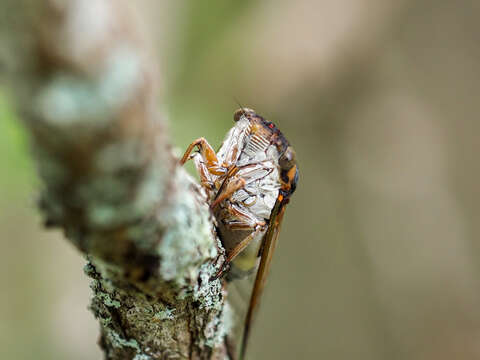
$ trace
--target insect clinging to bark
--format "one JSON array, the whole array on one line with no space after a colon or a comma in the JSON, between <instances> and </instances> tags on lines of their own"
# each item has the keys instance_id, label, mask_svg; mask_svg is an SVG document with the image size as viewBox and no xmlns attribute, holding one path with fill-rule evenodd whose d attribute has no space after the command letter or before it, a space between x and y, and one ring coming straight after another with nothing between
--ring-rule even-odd
<instances>
[{"instance_id":1,"label":"insect clinging to bark","mask_svg":"<svg viewBox=\"0 0 480 360\"><path fill-rule=\"evenodd\" d=\"M235 125L228 133L217 154L204 138L200 138L191 143L181 160L181 165L191 158L200 176L201 184L206 190L212 211L217 220L217 229L227 255L226 260L216 277L227 274L227 279L244 277L258 268L245 321L241 352L243 358L254 313L257 307L267 276L286 206L291 195L295 190L298 179L298 171L295 152L286 139L273 123L266 120L251 109L241 108L234 113ZM192 153L195 147L199 151Z\"/></svg>"}]
</instances>

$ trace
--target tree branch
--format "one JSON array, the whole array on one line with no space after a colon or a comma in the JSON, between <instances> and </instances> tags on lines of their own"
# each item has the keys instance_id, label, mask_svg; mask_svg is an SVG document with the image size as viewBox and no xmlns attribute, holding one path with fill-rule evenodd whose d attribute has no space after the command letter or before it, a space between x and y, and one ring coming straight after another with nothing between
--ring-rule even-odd
<instances>
[{"instance_id":1,"label":"tree branch","mask_svg":"<svg viewBox=\"0 0 480 360\"><path fill-rule=\"evenodd\" d=\"M215 259L223 251L216 238L205 197L183 170L178 167L169 147L163 124L157 110L155 84L157 77L142 38L126 4L117 0L52 0L46 1L8 0L3 3L4 13L0 28L0 42L5 45L0 53L0 78L11 86L27 128L32 136L32 148L44 186L40 203L48 226L62 227L68 239L88 257L85 274L93 279L91 286L93 293L91 309L101 325L101 344L107 359L222 359L227 357L223 339L228 327L228 310L224 305L224 294L220 281L208 281L215 272Z\"/></svg>"}]
</instances>

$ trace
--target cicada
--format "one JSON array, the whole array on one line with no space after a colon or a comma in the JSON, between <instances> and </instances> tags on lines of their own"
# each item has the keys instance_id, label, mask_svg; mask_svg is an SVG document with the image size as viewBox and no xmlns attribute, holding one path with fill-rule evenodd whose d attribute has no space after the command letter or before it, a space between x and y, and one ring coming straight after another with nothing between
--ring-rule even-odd
<instances>
[{"instance_id":1,"label":"cicada","mask_svg":"<svg viewBox=\"0 0 480 360\"><path fill-rule=\"evenodd\" d=\"M202 186L206 191L212 211L217 221L217 230L226 252L226 260L219 271L217 277L227 274L228 279L241 278L258 269L256 275L245 320L240 358L244 357L252 320L265 284L286 206L290 197L295 190L298 179L298 171L295 152L278 128L251 109L241 108L234 113L235 124L228 133L217 153L204 138L200 138L191 143L181 160L181 165L191 158L198 172ZM197 151L192 153L196 147Z\"/></svg>"}]
</instances>

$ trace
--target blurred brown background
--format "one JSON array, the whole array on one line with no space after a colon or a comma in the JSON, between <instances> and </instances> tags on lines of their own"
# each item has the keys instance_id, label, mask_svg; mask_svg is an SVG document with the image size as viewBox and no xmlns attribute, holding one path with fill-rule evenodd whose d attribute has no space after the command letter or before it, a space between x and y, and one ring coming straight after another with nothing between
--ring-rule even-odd
<instances>
[{"instance_id":1,"label":"blurred brown background","mask_svg":"<svg viewBox=\"0 0 480 360\"><path fill-rule=\"evenodd\" d=\"M165 1L143 0L135 3L158 52L164 92L159 104L167 112L173 144L183 150L191 140L202 135L217 147L231 124L237 100L275 122L296 148L301 170L299 186L288 209L268 286L252 336L251 359L411 359L415 360L480 359L480 247L476 241L480 231L480 167L477 157L480 126L476 109L480 90L479 1L344 0L300 1ZM56 231L43 231L34 203L38 184L28 153L26 137L18 123L6 88L0 84L0 284L0 359L102 359L96 344L97 324L86 308L89 300L88 281L82 273L83 259Z\"/></svg>"}]
</instances>

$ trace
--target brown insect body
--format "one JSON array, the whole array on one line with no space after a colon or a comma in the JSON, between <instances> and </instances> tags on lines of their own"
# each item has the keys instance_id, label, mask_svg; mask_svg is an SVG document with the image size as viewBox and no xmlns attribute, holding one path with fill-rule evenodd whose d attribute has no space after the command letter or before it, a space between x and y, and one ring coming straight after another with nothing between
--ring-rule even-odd
<instances>
[{"instance_id":1,"label":"brown insect body","mask_svg":"<svg viewBox=\"0 0 480 360\"><path fill-rule=\"evenodd\" d=\"M217 276L221 276L230 264L228 279L245 276L258 268L245 324L242 348L242 358L246 347L250 325L267 276L285 208L290 196L294 192L298 178L298 172L294 151L280 131L270 122L258 115L253 110L242 108L234 113L235 126L229 131L217 154L203 138L198 139L190 145L181 161L182 164L189 159L193 159L200 176L202 185L206 190L215 216L218 223L218 232L227 253L227 260ZM198 152L190 155L194 147L198 147Z\"/></svg>"}]
</instances>

